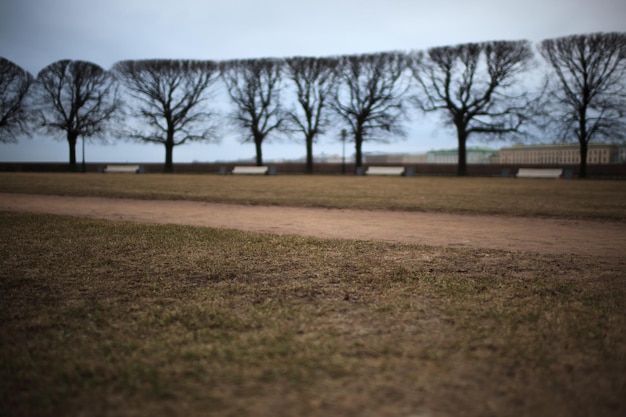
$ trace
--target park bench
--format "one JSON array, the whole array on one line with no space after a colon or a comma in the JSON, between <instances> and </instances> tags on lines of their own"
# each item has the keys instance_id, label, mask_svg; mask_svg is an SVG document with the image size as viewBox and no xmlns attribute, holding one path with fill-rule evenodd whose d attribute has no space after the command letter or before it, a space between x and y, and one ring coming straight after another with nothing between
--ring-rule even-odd
<instances>
[{"instance_id":1,"label":"park bench","mask_svg":"<svg viewBox=\"0 0 626 417\"><path fill-rule=\"evenodd\" d=\"M563 169L555 168L520 168L517 174L517 178L560 178L563 173Z\"/></svg>"},{"instance_id":2,"label":"park bench","mask_svg":"<svg viewBox=\"0 0 626 417\"><path fill-rule=\"evenodd\" d=\"M108 165L104 168L103 172L108 173L138 173L141 171L141 167L138 165Z\"/></svg>"},{"instance_id":3,"label":"park bench","mask_svg":"<svg viewBox=\"0 0 626 417\"><path fill-rule=\"evenodd\" d=\"M399 166L369 166L366 172L366 175L403 175L405 172L405 167Z\"/></svg>"},{"instance_id":4,"label":"park bench","mask_svg":"<svg viewBox=\"0 0 626 417\"><path fill-rule=\"evenodd\" d=\"M270 167L264 166L235 166L232 171L232 174L256 175L267 175Z\"/></svg>"}]
</instances>

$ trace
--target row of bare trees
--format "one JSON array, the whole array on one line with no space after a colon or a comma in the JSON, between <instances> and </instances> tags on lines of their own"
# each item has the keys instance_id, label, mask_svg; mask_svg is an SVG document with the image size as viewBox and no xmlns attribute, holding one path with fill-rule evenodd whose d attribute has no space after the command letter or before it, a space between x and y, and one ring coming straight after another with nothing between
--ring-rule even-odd
<instances>
[{"instance_id":1,"label":"row of bare trees","mask_svg":"<svg viewBox=\"0 0 626 417\"><path fill-rule=\"evenodd\" d=\"M6 59L0 59L0 141L10 141L26 131L28 126L45 129L49 133L64 132L70 147L70 165L76 166L76 145L79 138L103 137L104 133L165 145L165 171L172 171L174 147L188 142L216 140L222 118L214 110L218 85L224 85L233 108L230 119L242 134L242 141L255 144L257 164L263 165L262 144L274 135L297 133L306 144L307 172L313 171L313 145L320 136L334 128L346 130L354 142L357 168L361 166L363 142L388 141L403 134L403 128L412 109L439 114L444 125L456 131L459 152L458 175L467 175L466 150L468 140L476 136L506 138L527 134L532 129L548 131L563 140L577 138L581 152L581 176L585 176L587 145L593 140L626 140L626 33L598 33L545 40L538 45L539 53L549 65L550 75L544 84L538 74L531 44L526 41L497 41L432 48L424 52L392 52L325 58L252 59L221 62L181 60L160 60L120 61L109 72L92 63L66 60L56 62L41 70L36 79Z\"/></svg>"}]
</instances>

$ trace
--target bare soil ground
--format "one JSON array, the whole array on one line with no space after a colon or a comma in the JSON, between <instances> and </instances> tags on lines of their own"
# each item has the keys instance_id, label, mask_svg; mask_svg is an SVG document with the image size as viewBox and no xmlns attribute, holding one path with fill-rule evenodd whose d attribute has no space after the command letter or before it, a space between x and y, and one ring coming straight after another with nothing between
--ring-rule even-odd
<instances>
[{"instance_id":1,"label":"bare soil ground","mask_svg":"<svg viewBox=\"0 0 626 417\"><path fill-rule=\"evenodd\" d=\"M125 221L202 226L279 234L286 234L330 238L374 240L448 247L465 247L541 253L623 257L626 253L626 223L597 221L495 216L462 215L426 212L376 211L337 209L320 209L268 206L251 206L183 201L165 201L13 194L0 194L0 210L39 212Z\"/></svg>"}]
</instances>

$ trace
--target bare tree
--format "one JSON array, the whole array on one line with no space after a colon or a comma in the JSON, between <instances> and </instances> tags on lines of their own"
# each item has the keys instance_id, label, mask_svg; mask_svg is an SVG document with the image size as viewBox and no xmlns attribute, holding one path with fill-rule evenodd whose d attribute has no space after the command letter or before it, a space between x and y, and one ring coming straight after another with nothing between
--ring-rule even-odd
<instances>
[{"instance_id":1,"label":"bare tree","mask_svg":"<svg viewBox=\"0 0 626 417\"><path fill-rule=\"evenodd\" d=\"M318 135L323 134L330 121L328 108L336 87L336 69L340 60L329 58L313 58L295 57L286 60L286 72L295 86L299 108L287 112L288 121L294 126L296 131L301 132L304 136L306 147L306 170L309 174L313 173L313 145Z\"/></svg>"},{"instance_id":2,"label":"bare tree","mask_svg":"<svg viewBox=\"0 0 626 417\"><path fill-rule=\"evenodd\" d=\"M538 97L532 97L520 87L518 76L529 69L533 56L529 41L496 41L494 42L474 43L428 49L425 57L422 53L414 53L411 65L413 76L417 81L421 91L415 98L415 102L423 112L443 112L445 124L454 126L457 134L459 158L457 172L459 176L467 175L466 144L471 134L498 136L519 132L524 122L528 120L532 108Z\"/></svg>"},{"instance_id":3,"label":"bare tree","mask_svg":"<svg viewBox=\"0 0 626 417\"><path fill-rule=\"evenodd\" d=\"M107 129L107 124L114 116L119 106L116 81L112 75L97 65L89 62L82 61L60 60L46 67L39 72L35 89L35 100L40 125L48 132L52 134L64 132L69 145L69 164L71 170L76 170L76 146L78 138L102 137Z\"/></svg>"},{"instance_id":4,"label":"bare tree","mask_svg":"<svg viewBox=\"0 0 626 417\"><path fill-rule=\"evenodd\" d=\"M282 79L283 61L272 59L253 59L249 60L239 60L224 62L222 66L222 77L227 87L229 95L235 106L233 117L235 122L245 135L242 142L254 142L256 153L256 163L259 167L263 164L262 144L272 132L281 131L285 121L285 115L280 102L280 93L282 85Z\"/></svg>"},{"instance_id":5,"label":"bare tree","mask_svg":"<svg viewBox=\"0 0 626 417\"><path fill-rule=\"evenodd\" d=\"M617 140L626 138L626 33L597 33L586 35L577 35L542 41L539 48L541 54L549 64L556 75L556 79L550 94L554 107L551 112L563 138L573 133L577 138L580 148L580 162L579 177L586 178L588 145L593 139Z\"/></svg>"},{"instance_id":6,"label":"bare tree","mask_svg":"<svg viewBox=\"0 0 626 417\"><path fill-rule=\"evenodd\" d=\"M405 114L404 109L405 94L408 86L405 74L407 67L407 56L401 53L392 52L386 53L346 56L341 59L339 78L340 82L340 88L336 94L333 106L336 113L348 126L348 131L354 139L356 152L355 165L358 168L362 166L362 144L366 141L390 142L390 135L403 136L402 120Z\"/></svg>"},{"instance_id":7,"label":"bare tree","mask_svg":"<svg viewBox=\"0 0 626 417\"><path fill-rule=\"evenodd\" d=\"M144 142L162 144L166 147L164 172L173 172L173 147L192 142L208 142L216 139L216 126L213 121L215 115L209 111L204 104L210 96L211 88L218 78L219 73L217 63L210 61L182 60L131 60L115 63L113 70L134 98L131 114L146 124L141 128L133 130L129 133L131 138Z\"/></svg>"},{"instance_id":8,"label":"bare tree","mask_svg":"<svg viewBox=\"0 0 626 417\"><path fill-rule=\"evenodd\" d=\"M0 56L0 143L13 143L17 142L17 136L21 134L27 133L27 125L30 114L25 103L25 98L34 80L32 75L14 63Z\"/></svg>"}]
</instances>

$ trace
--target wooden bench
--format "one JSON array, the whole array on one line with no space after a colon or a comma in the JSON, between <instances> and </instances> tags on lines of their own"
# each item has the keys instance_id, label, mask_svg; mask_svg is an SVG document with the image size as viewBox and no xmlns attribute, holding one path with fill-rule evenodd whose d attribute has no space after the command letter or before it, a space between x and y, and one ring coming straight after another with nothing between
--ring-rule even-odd
<instances>
[{"instance_id":1,"label":"wooden bench","mask_svg":"<svg viewBox=\"0 0 626 417\"><path fill-rule=\"evenodd\" d=\"M142 168L138 165L107 165L104 169L105 174L106 173L139 173L141 169Z\"/></svg>"},{"instance_id":2,"label":"wooden bench","mask_svg":"<svg viewBox=\"0 0 626 417\"><path fill-rule=\"evenodd\" d=\"M517 174L517 178L560 178L563 173L563 169L555 168L520 168Z\"/></svg>"},{"instance_id":3,"label":"wooden bench","mask_svg":"<svg viewBox=\"0 0 626 417\"><path fill-rule=\"evenodd\" d=\"M366 172L366 175L404 175L405 171L405 167L399 166L369 166Z\"/></svg>"},{"instance_id":4,"label":"wooden bench","mask_svg":"<svg viewBox=\"0 0 626 417\"><path fill-rule=\"evenodd\" d=\"M270 167L264 166L235 166L232 171L232 174L255 175L267 175Z\"/></svg>"}]
</instances>

